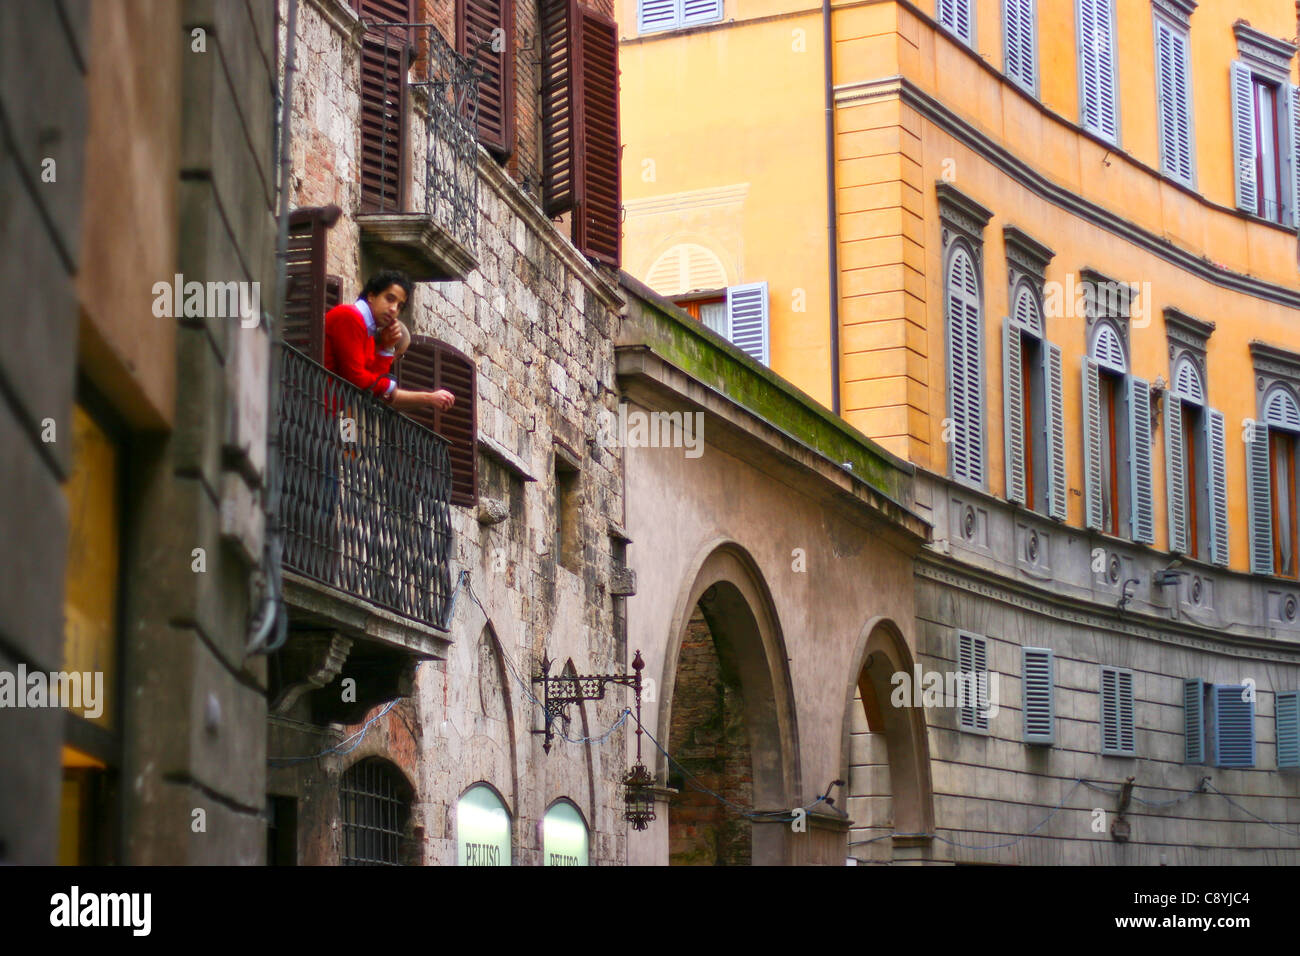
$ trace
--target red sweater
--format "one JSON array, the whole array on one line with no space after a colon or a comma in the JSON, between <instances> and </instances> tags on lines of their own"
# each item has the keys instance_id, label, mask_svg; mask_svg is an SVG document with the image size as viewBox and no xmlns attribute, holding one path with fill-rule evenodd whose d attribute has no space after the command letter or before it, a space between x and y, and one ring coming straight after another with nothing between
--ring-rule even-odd
<instances>
[{"instance_id":1,"label":"red sweater","mask_svg":"<svg viewBox=\"0 0 1300 956\"><path fill-rule=\"evenodd\" d=\"M368 329L362 313L352 304L341 304L331 309L325 317L324 363L327 368L359 388L370 391L384 400L389 400L395 384L387 375L393 361L393 353L381 353L377 351L374 337Z\"/></svg>"}]
</instances>

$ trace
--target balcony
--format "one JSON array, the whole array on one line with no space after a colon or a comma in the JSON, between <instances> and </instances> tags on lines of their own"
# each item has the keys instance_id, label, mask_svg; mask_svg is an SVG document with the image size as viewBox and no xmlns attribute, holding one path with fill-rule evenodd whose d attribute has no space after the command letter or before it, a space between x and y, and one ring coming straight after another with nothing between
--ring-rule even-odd
<instances>
[{"instance_id":1,"label":"balcony","mask_svg":"<svg viewBox=\"0 0 1300 956\"><path fill-rule=\"evenodd\" d=\"M416 281L464 280L476 267L478 161L477 125L478 75L472 60L455 52L432 23L390 23L368 22L362 50L362 125L361 208L357 216L363 250L378 264L407 271Z\"/></svg>"},{"instance_id":2,"label":"balcony","mask_svg":"<svg viewBox=\"0 0 1300 956\"><path fill-rule=\"evenodd\" d=\"M355 699L342 706L340 694L313 695L313 714L317 720L348 720L377 703L407 693L414 661L444 656L451 595L450 553L452 541L450 514L451 469L446 440L342 379L290 346L282 347L280 362L280 430L283 468L280 501L286 603L290 606L291 638L286 648L276 710L283 713L301 693L333 685L350 676L356 680Z\"/></svg>"}]
</instances>

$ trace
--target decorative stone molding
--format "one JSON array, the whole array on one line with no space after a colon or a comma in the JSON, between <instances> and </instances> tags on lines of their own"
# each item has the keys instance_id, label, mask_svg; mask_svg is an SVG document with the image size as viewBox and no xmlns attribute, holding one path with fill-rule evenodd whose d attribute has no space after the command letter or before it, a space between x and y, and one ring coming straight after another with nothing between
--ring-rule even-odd
<instances>
[{"instance_id":1,"label":"decorative stone molding","mask_svg":"<svg viewBox=\"0 0 1300 956\"><path fill-rule=\"evenodd\" d=\"M360 229L362 246L384 266L404 270L415 282L434 281L463 281L479 265L472 254L455 240L449 232L436 224L431 216L423 213L362 213L354 217Z\"/></svg>"},{"instance_id":2,"label":"decorative stone molding","mask_svg":"<svg viewBox=\"0 0 1300 956\"><path fill-rule=\"evenodd\" d=\"M1244 20L1238 20L1232 27L1237 40L1239 58L1253 70L1280 82L1289 82L1291 61L1297 50L1292 43L1269 36L1253 28Z\"/></svg>"},{"instance_id":3,"label":"decorative stone molding","mask_svg":"<svg viewBox=\"0 0 1300 956\"><path fill-rule=\"evenodd\" d=\"M343 0L307 0L309 6L316 10L330 27L343 37L345 41L358 51L362 49L366 28L358 14Z\"/></svg>"},{"instance_id":4,"label":"decorative stone molding","mask_svg":"<svg viewBox=\"0 0 1300 956\"><path fill-rule=\"evenodd\" d=\"M976 201L958 190L948 182L940 180L936 183L935 190L939 206L940 219L945 228L945 233L951 229L963 235L978 247L982 244L983 230L993 216L992 212ZM949 237L945 235L944 244L948 245Z\"/></svg>"},{"instance_id":5,"label":"decorative stone molding","mask_svg":"<svg viewBox=\"0 0 1300 956\"><path fill-rule=\"evenodd\" d=\"M1192 317L1172 307L1167 307L1164 311L1164 315L1167 337L1169 341L1170 384L1173 385L1173 371L1180 357L1185 354L1194 364L1208 393L1207 339L1216 326L1213 322L1206 322Z\"/></svg>"},{"instance_id":6,"label":"decorative stone molding","mask_svg":"<svg viewBox=\"0 0 1300 956\"><path fill-rule=\"evenodd\" d=\"M1007 225L1003 229L1005 250L1009 263L1035 282L1040 289L1044 280L1046 267L1054 256L1053 250L1034 239L1017 227Z\"/></svg>"},{"instance_id":7,"label":"decorative stone molding","mask_svg":"<svg viewBox=\"0 0 1300 956\"><path fill-rule=\"evenodd\" d=\"M1275 385L1280 384L1288 388L1300 400L1300 353L1293 352L1257 341L1251 341L1249 346L1256 375L1255 384L1257 403L1262 411L1263 396Z\"/></svg>"},{"instance_id":8,"label":"decorative stone molding","mask_svg":"<svg viewBox=\"0 0 1300 956\"><path fill-rule=\"evenodd\" d=\"M629 597L636 595L636 575L635 570L622 566L615 566L610 572L610 585L609 594L616 597Z\"/></svg>"},{"instance_id":9,"label":"decorative stone molding","mask_svg":"<svg viewBox=\"0 0 1300 956\"><path fill-rule=\"evenodd\" d=\"M352 646L352 641L336 631L298 632L291 636L282 654L282 671L285 676L285 685L277 699L270 705L271 712L281 715L286 714L302 694L322 688L333 682L341 672Z\"/></svg>"},{"instance_id":10,"label":"decorative stone molding","mask_svg":"<svg viewBox=\"0 0 1300 956\"><path fill-rule=\"evenodd\" d=\"M1197 6L1196 0L1152 0L1153 9L1158 13L1162 14L1175 23L1186 27L1190 25L1190 18Z\"/></svg>"},{"instance_id":11,"label":"decorative stone molding","mask_svg":"<svg viewBox=\"0 0 1300 956\"><path fill-rule=\"evenodd\" d=\"M480 450L503 466L520 480L526 482L534 482L538 480L530 471L526 462L495 439L480 431L478 435L478 446Z\"/></svg>"}]
</instances>

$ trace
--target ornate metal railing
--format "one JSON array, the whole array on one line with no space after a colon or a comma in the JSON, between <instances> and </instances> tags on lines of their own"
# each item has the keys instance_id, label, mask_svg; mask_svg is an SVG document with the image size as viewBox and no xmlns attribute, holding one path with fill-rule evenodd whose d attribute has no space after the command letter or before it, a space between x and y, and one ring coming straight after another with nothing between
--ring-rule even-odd
<instances>
[{"instance_id":1,"label":"ornate metal railing","mask_svg":"<svg viewBox=\"0 0 1300 956\"><path fill-rule=\"evenodd\" d=\"M450 556L451 543L450 506L451 471L446 440L329 371L289 345L280 349L282 475L281 516L284 529L284 567L404 616L443 629L451 595Z\"/></svg>"},{"instance_id":2,"label":"ornate metal railing","mask_svg":"<svg viewBox=\"0 0 1300 956\"><path fill-rule=\"evenodd\" d=\"M366 22L367 61L363 66L363 91L389 105L378 128L368 133L383 142L377 154L385 164L395 155L400 166L403 130L401 108L390 108L406 102L406 91L414 92L418 110L412 111L412 119L422 113L424 121L423 136L412 134L409 154L415 171L423 167L423 196L412 196L406 209L399 208L400 192L379 190L375 202L381 212L409 212L420 208L472 255L476 247L478 90L479 72L473 59L456 52L433 23ZM422 184L416 175L417 191Z\"/></svg>"}]
</instances>

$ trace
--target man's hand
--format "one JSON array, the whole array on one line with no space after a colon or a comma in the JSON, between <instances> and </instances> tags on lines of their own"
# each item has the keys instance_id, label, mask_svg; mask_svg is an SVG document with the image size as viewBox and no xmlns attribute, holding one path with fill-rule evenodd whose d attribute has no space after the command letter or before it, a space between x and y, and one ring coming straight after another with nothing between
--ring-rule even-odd
<instances>
[{"instance_id":1,"label":"man's hand","mask_svg":"<svg viewBox=\"0 0 1300 956\"><path fill-rule=\"evenodd\" d=\"M384 327L378 330L376 336L377 348L384 351L392 352L400 339L402 330L400 323L395 321Z\"/></svg>"},{"instance_id":2,"label":"man's hand","mask_svg":"<svg viewBox=\"0 0 1300 956\"><path fill-rule=\"evenodd\" d=\"M452 407L455 401L455 396L450 392L446 390L439 390L434 392L425 393L427 403L432 407L442 410L448 409Z\"/></svg>"}]
</instances>

